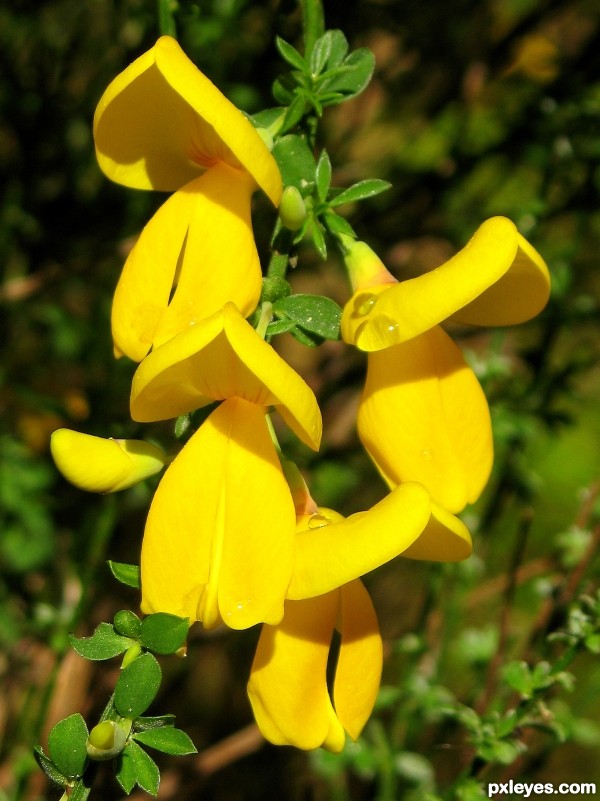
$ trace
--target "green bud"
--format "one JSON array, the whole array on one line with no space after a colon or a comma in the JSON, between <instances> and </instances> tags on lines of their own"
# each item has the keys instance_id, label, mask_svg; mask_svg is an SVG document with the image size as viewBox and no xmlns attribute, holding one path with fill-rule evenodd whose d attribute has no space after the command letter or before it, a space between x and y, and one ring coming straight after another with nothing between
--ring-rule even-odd
<instances>
[{"instance_id":1,"label":"green bud","mask_svg":"<svg viewBox=\"0 0 600 801\"><path fill-rule=\"evenodd\" d=\"M292 290L291 286L284 278L277 276L266 276L263 280L263 285L261 297L261 302L269 302L274 303L282 298L287 297L291 294Z\"/></svg>"},{"instance_id":2,"label":"green bud","mask_svg":"<svg viewBox=\"0 0 600 801\"><path fill-rule=\"evenodd\" d=\"M127 637L136 638L139 636L141 625L140 619L131 610L121 610L114 615L114 626L117 632L122 635Z\"/></svg>"},{"instance_id":3,"label":"green bud","mask_svg":"<svg viewBox=\"0 0 600 801\"><path fill-rule=\"evenodd\" d=\"M283 192L279 210L279 215L282 225L286 228L292 231L297 231L302 227L307 218L307 212L304 200L298 189L294 186L287 186Z\"/></svg>"},{"instance_id":4,"label":"green bud","mask_svg":"<svg viewBox=\"0 0 600 801\"><path fill-rule=\"evenodd\" d=\"M124 669L130 665L140 654L142 650L141 645L135 643L127 649L123 658L122 662L121 669Z\"/></svg>"},{"instance_id":5,"label":"green bud","mask_svg":"<svg viewBox=\"0 0 600 801\"><path fill-rule=\"evenodd\" d=\"M127 738L126 732L117 724L112 721L105 721L96 725L91 731L86 743L86 748L89 758L96 761L105 761L113 758L122 752L125 746Z\"/></svg>"}]
</instances>

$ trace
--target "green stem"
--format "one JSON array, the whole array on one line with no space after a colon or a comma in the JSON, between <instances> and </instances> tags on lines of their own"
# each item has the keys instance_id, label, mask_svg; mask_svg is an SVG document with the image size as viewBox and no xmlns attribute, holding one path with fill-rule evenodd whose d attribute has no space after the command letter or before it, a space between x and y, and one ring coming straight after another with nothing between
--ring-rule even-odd
<instances>
[{"instance_id":1,"label":"green stem","mask_svg":"<svg viewBox=\"0 0 600 801\"><path fill-rule=\"evenodd\" d=\"M321 0L301 0L304 36L304 55L305 59L309 59L316 40L324 34L325 30L323 6Z\"/></svg>"},{"instance_id":2,"label":"green stem","mask_svg":"<svg viewBox=\"0 0 600 801\"><path fill-rule=\"evenodd\" d=\"M177 8L177 0L158 0L158 24L160 35L168 35L177 38L176 23L175 25L174 13Z\"/></svg>"},{"instance_id":3,"label":"green stem","mask_svg":"<svg viewBox=\"0 0 600 801\"><path fill-rule=\"evenodd\" d=\"M282 226L274 237L273 250L267 270L267 276L271 278L285 278L289 264L291 251L293 246L293 233Z\"/></svg>"}]
</instances>

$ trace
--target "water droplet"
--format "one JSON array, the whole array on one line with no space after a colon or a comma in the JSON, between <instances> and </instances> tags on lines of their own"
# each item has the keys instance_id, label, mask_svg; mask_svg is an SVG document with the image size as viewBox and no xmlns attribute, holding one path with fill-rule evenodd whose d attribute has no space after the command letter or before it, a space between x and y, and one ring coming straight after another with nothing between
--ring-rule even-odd
<instances>
[{"instance_id":1,"label":"water droplet","mask_svg":"<svg viewBox=\"0 0 600 801\"><path fill-rule=\"evenodd\" d=\"M317 513L312 515L308 522L308 529L315 529L323 527L328 525L332 522L328 517L322 514Z\"/></svg>"},{"instance_id":2,"label":"water droplet","mask_svg":"<svg viewBox=\"0 0 600 801\"><path fill-rule=\"evenodd\" d=\"M376 304L378 297L371 293L365 293L357 296L354 302L354 312L356 316L362 317L368 315Z\"/></svg>"},{"instance_id":3,"label":"water droplet","mask_svg":"<svg viewBox=\"0 0 600 801\"><path fill-rule=\"evenodd\" d=\"M432 451L431 450L426 448L421 451L421 455L424 460L427 461L431 461L433 457Z\"/></svg>"}]
</instances>

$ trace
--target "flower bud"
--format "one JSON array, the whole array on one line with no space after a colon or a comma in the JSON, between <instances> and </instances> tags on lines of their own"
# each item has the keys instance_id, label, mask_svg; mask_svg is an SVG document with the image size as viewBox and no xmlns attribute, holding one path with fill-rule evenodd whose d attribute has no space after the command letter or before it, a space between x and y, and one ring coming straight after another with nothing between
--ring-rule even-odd
<instances>
[{"instance_id":1,"label":"flower bud","mask_svg":"<svg viewBox=\"0 0 600 801\"><path fill-rule=\"evenodd\" d=\"M283 192L279 210L279 215L282 225L293 232L299 230L307 219L307 212L304 200L298 189L294 186L287 186Z\"/></svg>"},{"instance_id":2,"label":"flower bud","mask_svg":"<svg viewBox=\"0 0 600 801\"><path fill-rule=\"evenodd\" d=\"M96 761L105 761L113 758L122 752L125 746L127 739L127 734L119 725L112 721L103 721L95 726L91 731L86 742L86 748L89 758Z\"/></svg>"},{"instance_id":3,"label":"flower bud","mask_svg":"<svg viewBox=\"0 0 600 801\"><path fill-rule=\"evenodd\" d=\"M59 429L51 435L51 453L58 468L68 481L80 488L88 491L103 493L113 492L127 488L160 471L168 459L161 449L149 443L139 440L126 440L106 439L66 429Z\"/></svg>"},{"instance_id":4,"label":"flower bud","mask_svg":"<svg viewBox=\"0 0 600 801\"><path fill-rule=\"evenodd\" d=\"M365 242L354 239L344 234L341 238L344 251L344 261L348 271L352 287L354 292L365 289L389 284L397 282L396 278L389 272L379 257Z\"/></svg>"}]
</instances>

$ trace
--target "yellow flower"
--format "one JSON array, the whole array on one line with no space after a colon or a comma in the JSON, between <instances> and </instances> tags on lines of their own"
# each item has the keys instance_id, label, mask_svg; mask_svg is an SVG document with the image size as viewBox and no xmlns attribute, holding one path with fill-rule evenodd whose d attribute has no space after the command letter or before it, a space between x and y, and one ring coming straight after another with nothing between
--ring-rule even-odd
<instances>
[{"instance_id":1,"label":"yellow flower","mask_svg":"<svg viewBox=\"0 0 600 801\"><path fill-rule=\"evenodd\" d=\"M143 612L163 611L199 620L209 629L223 621L232 628L245 628L260 622L279 623L283 614L283 602L292 572L295 525L294 502L271 438L266 418L267 407L274 405L295 433L310 447L318 449L321 433L321 417L314 395L305 383L247 323L233 304L227 304L224 309L175 337L151 353L139 366L133 381L131 405L133 418L145 421L167 419L218 400L224 401L206 420L171 464L155 493L145 529L141 562Z\"/></svg>"},{"instance_id":2,"label":"yellow flower","mask_svg":"<svg viewBox=\"0 0 600 801\"><path fill-rule=\"evenodd\" d=\"M250 203L252 192L260 187L276 206L281 196L281 176L272 155L253 126L188 59L175 40L166 35L113 80L99 102L93 122L98 165L110 179L132 188L175 192L147 225L128 258L114 296L112 320L115 353L140 361L147 352L232 300L245 316L255 308L261 289L261 271L251 226Z\"/></svg>"},{"instance_id":3,"label":"yellow flower","mask_svg":"<svg viewBox=\"0 0 600 801\"><path fill-rule=\"evenodd\" d=\"M266 739L275 744L291 745L304 749L312 749L322 746L334 752L342 751L346 731L353 740L357 739L373 708L379 687L382 662L382 644L375 612L367 592L359 579L319 597L300 601L286 601L284 618L278 626L265 625L261 633L248 685L248 692L258 726ZM333 632L337 626L341 637L333 687L333 704L327 688L327 668Z\"/></svg>"},{"instance_id":4,"label":"yellow flower","mask_svg":"<svg viewBox=\"0 0 600 801\"><path fill-rule=\"evenodd\" d=\"M428 492L421 484L407 483L397 488L367 512L357 513L346 519L331 509L318 508L312 513L300 512L297 517L293 572L286 596L283 621L276 625L265 625L261 632L248 686L248 692L258 726L265 738L275 744L286 744L308 750L322 746L334 752L342 751L346 732L356 741L371 712L378 692L382 660L382 646L375 612L367 592L358 577L399 555L412 558L454 561L466 558L471 552L470 535L463 522L431 503ZM335 627L341 636L333 686L333 705L327 687L327 667ZM296 498L302 510L315 504L307 501L308 490L296 486Z\"/></svg>"},{"instance_id":5,"label":"yellow flower","mask_svg":"<svg viewBox=\"0 0 600 801\"><path fill-rule=\"evenodd\" d=\"M149 443L140 440L106 439L62 428L55 431L51 437L51 453L58 468L68 481L82 489L93 492L108 493L125 489L160 471L167 462L167 458L161 449Z\"/></svg>"},{"instance_id":6,"label":"yellow flower","mask_svg":"<svg viewBox=\"0 0 600 801\"><path fill-rule=\"evenodd\" d=\"M452 513L477 500L490 474L493 456L492 431L487 403L477 379L450 338L438 326L444 320L477 325L508 325L522 322L536 315L548 301L550 285L548 269L539 255L506 218L498 217L485 221L464 249L435 271L398 284L366 244L348 242L347 262L356 292L343 311L342 332L344 340L369 352L367 377L358 415L359 437L388 485L393 488L403 481L418 481L426 486L435 501Z\"/></svg>"}]
</instances>

